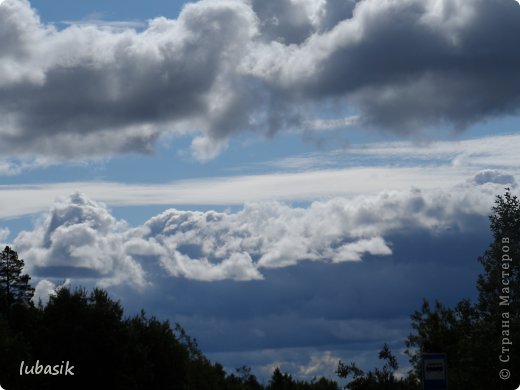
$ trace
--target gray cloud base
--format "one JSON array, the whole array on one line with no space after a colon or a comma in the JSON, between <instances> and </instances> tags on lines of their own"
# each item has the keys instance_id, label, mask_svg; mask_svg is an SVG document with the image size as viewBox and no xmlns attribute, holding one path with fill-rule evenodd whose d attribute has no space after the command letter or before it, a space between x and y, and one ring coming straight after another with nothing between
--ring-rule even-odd
<instances>
[{"instance_id":1,"label":"gray cloud base","mask_svg":"<svg viewBox=\"0 0 520 390\"><path fill-rule=\"evenodd\" d=\"M4 155L22 158L36 155L54 159L71 159L130 152L151 152L161 135L188 132L201 135L194 139L193 152L200 159L209 159L223 150L227 138L236 133L253 130L271 133L301 125L315 118L324 104L333 100L346 111L359 113L358 123L407 134L444 123L459 129L490 117L517 113L519 105L520 55L516 48L520 30L520 7L512 0L473 1L469 2L432 0L338 2L333 0L317 2L202 1L185 6L177 19L154 18L143 31L89 24L72 25L62 30L42 24L27 0L7 0L0 8L0 78L1 150Z\"/></svg>"}]
</instances>

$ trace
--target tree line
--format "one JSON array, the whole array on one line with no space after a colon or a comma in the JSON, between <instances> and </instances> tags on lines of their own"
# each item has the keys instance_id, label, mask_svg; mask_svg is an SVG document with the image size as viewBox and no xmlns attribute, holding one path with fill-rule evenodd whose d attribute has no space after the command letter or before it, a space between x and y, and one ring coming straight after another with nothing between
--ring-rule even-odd
<instances>
[{"instance_id":1,"label":"tree line","mask_svg":"<svg viewBox=\"0 0 520 390\"><path fill-rule=\"evenodd\" d=\"M228 374L220 363L212 363L200 350L196 342L181 326L146 315L144 311L126 318L120 303L111 299L106 291L97 288L89 292L82 288L59 288L45 305L33 303L34 290L30 284L30 276L23 273L24 262L12 248L6 246L0 256L0 385L7 390L85 389L268 390L336 390L340 388L336 381L322 377L307 381L298 380L276 368L267 384L261 384L248 367L243 366ZM411 315L411 332L405 341L412 370L405 375L397 376L398 361L386 343L378 354L383 366L364 373L354 362L338 362L337 376L348 381L346 388L353 390L388 389L421 389L422 353L442 352L447 354L449 389L514 389L520 382L520 285L520 201L507 188L505 194L497 196L489 218L493 241L479 260L484 269L477 281L478 301L461 300L454 308L438 302L431 303L425 300L421 308ZM29 368L44 371L46 364L55 365L58 371L70 363L74 375L51 375L53 367L48 367L48 375L25 374L20 366L22 361ZM511 374L509 378L500 377L505 370Z\"/></svg>"}]
</instances>

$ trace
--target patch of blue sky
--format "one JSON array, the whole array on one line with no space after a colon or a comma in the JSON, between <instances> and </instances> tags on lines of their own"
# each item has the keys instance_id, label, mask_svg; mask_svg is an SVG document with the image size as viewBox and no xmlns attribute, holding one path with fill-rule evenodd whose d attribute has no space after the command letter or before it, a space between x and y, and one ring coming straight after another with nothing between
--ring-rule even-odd
<instances>
[{"instance_id":1,"label":"patch of blue sky","mask_svg":"<svg viewBox=\"0 0 520 390\"><path fill-rule=\"evenodd\" d=\"M32 215L30 216L26 216L14 218L4 219L0 219L0 231L4 228L9 228L9 234L6 238L6 241L9 242L13 240L21 231L27 231L33 228L36 222L37 216Z\"/></svg>"},{"instance_id":2,"label":"patch of blue sky","mask_svg":"<svg viewBox=\"0 0 520 390\"><path fill-rule=\"evenodd\" d=\"M472 126L470 130L461 134L461 137L465 138L486 136L491 135L495 135L518 134L520 131L520 115L505 115L507 116L500 117L485 121L479 122Z\"/></svg>"},{"instance_id":3,"label":"patch of blue sky","mask_svg":"<svg viewBox=\"0 0 520 390\"><path fill-rule=\"evenodd\" d=\"M60 22L79 20L90 20L129 21L145 21L157 17L163 16L169 18L176 18L185 2L177 0L163 1L165 0L148 0L145 2L137 0L98 0L80 1L58 0L31 0L30 2L33 8L37 9L41 18L44 23L54 23L60 25Z\"/></svg>"},{"instance_id":4,"label":"patch of blue sky","mask_svg":"<svg viewBox=\"0 0 520 390\"><path fill-rule=\"evenodd\" d=\"M267 139L263 136L246 135L238 137L230 141L228 149L215 159L205 162L197 161L191 154L190 149L191 137L181 137L165 142L159 141L151 154L130 154L109 158L90 161L53 164L46 166L37 166L24 170L19 175L4 176L0 178L0 184L46 183L84 181L92 180L101 181L112 181L130 183L164 183L179 180L218 176L227 176L242 175L250 172L259 173L266 173L273 170L272 167L256 165L254 163L267 160L274 160L289 155L296 155L313 152L317 148L294 133Z\"/></svg>"}]
</instances>

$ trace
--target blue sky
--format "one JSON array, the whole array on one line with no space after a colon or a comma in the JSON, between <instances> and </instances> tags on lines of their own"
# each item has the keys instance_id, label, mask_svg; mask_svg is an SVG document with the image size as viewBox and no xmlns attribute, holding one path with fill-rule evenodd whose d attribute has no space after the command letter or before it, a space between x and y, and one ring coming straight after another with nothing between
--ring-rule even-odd
<instances>
[{"instance_id":1,"label":"blue sky","mask_svg":"<svg viewBox=\"0 0 520 390\"><path fill-rule=\"evenodd\" d=\"M377 352L385 341L399 354L403 372L407 368L403 340L409 332L409 314L420 306L423 297L451 304L476 296L475 282L480 269L476 260L489 243L487 218L496 195L509 185L516 191L520 174L519 57L520 8L514 0L460 1L206 0L186 5L178 1L92 1L84 2L4 0L0 7L0 241L20 252L43 300L60 282L107 288L130 312L141 309L181 324L200 341L201 349L230 369L246 364L264 381L276 365L300 378L334 374L338 360L356 360L364 369L377 365Z\"/></svg>"}]
</instances>

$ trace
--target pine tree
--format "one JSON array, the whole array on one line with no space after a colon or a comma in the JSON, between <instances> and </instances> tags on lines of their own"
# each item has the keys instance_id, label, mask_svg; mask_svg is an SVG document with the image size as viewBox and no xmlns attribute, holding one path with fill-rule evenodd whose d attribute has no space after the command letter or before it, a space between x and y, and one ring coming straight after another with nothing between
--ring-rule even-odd
<instances>
[{"instance_id":1,"label":"pine tree","mask_svg":"<svg viewBox=\"0 0 520 390\"><path fill-rule=\"evenodd\" d=\"M30 306L32 297L34 296L34 290L29 283L30 277L28 274L22 274L24 263L23 259L19 258L17 253L8 246L7 245L0 255L0 310L4 312L9 309L12 305L17 303Z\"/></svg>"}]
</instances>

